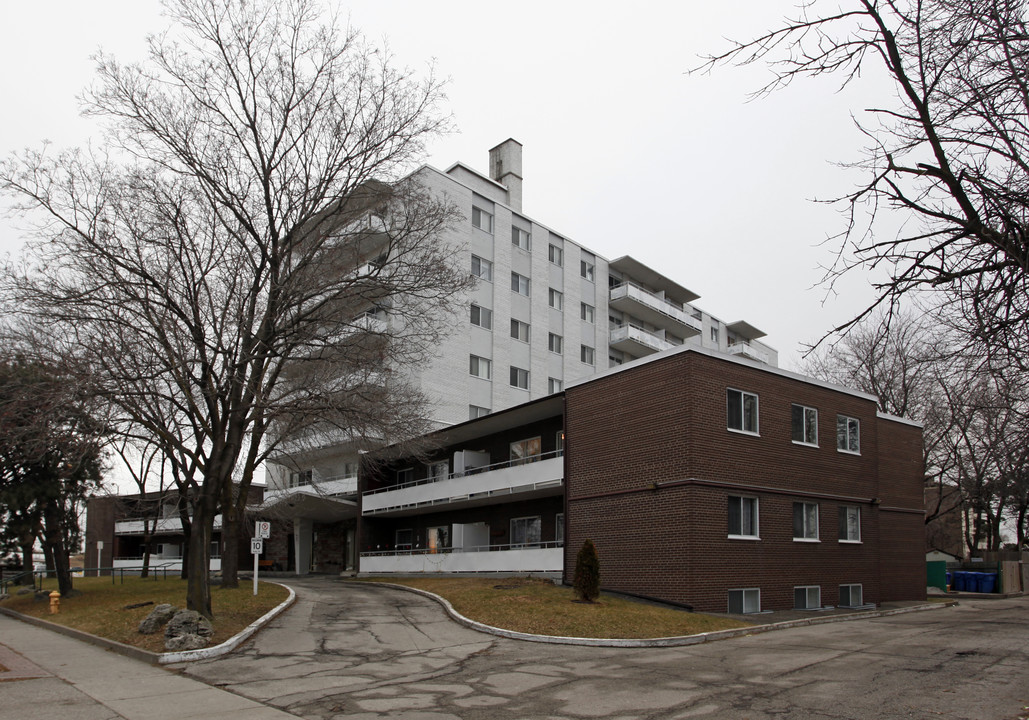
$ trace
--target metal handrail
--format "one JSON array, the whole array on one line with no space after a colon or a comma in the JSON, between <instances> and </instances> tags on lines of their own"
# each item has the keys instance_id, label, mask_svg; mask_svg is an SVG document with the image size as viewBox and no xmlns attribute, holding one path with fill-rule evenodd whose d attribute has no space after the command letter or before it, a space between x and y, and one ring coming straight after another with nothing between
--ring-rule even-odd
<instances>
[{"instance_id":1,"label":"metal handrail","mask_svg":"<svg viewBox=\"0 0 1029 720\"><path fill-rule=\"evenodd\" d=\"M518 543L502 545L483 545L460 548L449 547L400 549L367 551L359 553L361 557L398 556L408 555L441 554L483 552L516 550L558 548L564 546L564 541L541 541L537 542Z\"/></svg>"},{"instance_id":2,"label":"metal handrail","mask_svg":"<svg viewBox=\"0 0 1029 720\"><path fill-rule=\"evenodd\" d=\"M32 574L32 589L43 590L43 580L56 572L53 567L41 570L34 570L30 572L22 572L9 579L5 577L0 584L0 594L7 594L11 586L16 584L15 581ZM142 572L143 567L141 563L139 566L121 567L106 567L84 568L80 571L74 571L84 573L96 572L98 577L102 571L111 571L112 584L116 584L114 579L119 578L122 585L127 571L131 576ZM168 571L172 569L173 563L164 563L149 566L148 572L153 572L153 579L156 581L160 572L162 579L167 579ZM178 573L178 568L173 569Z\"/></svg>"},{"instance_id":3,"label":"metal handrail","mask_svg":"<svg viewBox=\"0 0 1029 720\"><path fill-rule=\"evenodd\" d=\"M490 471L505 468L529 464L543 460L563 456L563 449L500 462L484 466L478 466L466 469L463 473L450 473L444 476L429 477L365 491L362 495L366 496L418 486Z\"/></svg>"}]
</instances>

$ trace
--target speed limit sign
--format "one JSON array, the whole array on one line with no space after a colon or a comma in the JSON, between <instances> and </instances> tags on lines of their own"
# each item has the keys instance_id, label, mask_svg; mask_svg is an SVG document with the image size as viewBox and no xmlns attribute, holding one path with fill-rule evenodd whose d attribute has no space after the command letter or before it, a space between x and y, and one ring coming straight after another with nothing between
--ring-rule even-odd
<instances>
[{"instance_id":1,"label":"speed limit sign","mask_svg":"<svg viewBox=\"0 0 1029 720\"><path fill-rule=\"evenodd\" d=\"M255 555L260 555L263 551L263 540L258 538L251 539L251 553Z\"/></svg>"}]
</instances>

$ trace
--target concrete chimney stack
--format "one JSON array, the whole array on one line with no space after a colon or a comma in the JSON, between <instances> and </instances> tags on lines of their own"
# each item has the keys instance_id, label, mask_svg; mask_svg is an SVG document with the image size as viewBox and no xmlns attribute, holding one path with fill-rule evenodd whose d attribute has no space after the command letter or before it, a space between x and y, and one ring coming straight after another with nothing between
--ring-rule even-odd
<instances>
[{"instance_id":1,"label":"concrete chimney stack","mask_svg":"<svg viewBox=\"0 0 1029 720\"><path fill-rule=\"evenodd\" d=\"M506 187L508 191L509 204L515 211L522 212L522 146L518 141L509 138L489 151L490 178Z\"/></svg>"}]
</instances>

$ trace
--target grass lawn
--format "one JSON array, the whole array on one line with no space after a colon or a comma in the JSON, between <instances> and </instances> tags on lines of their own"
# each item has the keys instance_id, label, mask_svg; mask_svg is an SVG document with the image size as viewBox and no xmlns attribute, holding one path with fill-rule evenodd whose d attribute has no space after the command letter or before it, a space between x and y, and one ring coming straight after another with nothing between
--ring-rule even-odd
<instances>
[{"instance_id":1,"label":"grass lawn","mask_svg":"<svg viewBox=\"0 0 1029 720\"><path fill-rule=\"evenodd\" d=\"M83 594L61 599L61 613L54 615L49 614L49 601L35 600L33 595L13 595L0 603L0 607L54 622L153 652L164 652L163 633L144 635L138 633L138 625L157 604L168 603L185 608L186 582L178 577L157 580L126 576L123 583L117 577L113 585L110 577L73 579L74 588ZM287 598L289 591L278 585L259 583L259 595L254 598L252 581L241 581L238 589L225 589L212 585L212 603L215 632L210 645L216 645L227 640ZM44 580L44 590L56 590L55 580ZM148 601L154 604L129 609L125 607Z\"/></svg>"},{"instance_id":2,"label":"grass lawn","mask_svg":"<svg viewBox=\"0 0 1029 720\"><path fill-rule=\"evenodd\" d=\"M601 638L652 638L689 635L718 630L746 627L750 624L723 617L696 613L632 600L602 593L597 602L591 604L576 602L572 588L555 585L548 581L529 578L452 578L402 577L378 580L425 590L444 597L464 616L491 626L526 633L561 636Z\"/></svg>"}]
</instances>

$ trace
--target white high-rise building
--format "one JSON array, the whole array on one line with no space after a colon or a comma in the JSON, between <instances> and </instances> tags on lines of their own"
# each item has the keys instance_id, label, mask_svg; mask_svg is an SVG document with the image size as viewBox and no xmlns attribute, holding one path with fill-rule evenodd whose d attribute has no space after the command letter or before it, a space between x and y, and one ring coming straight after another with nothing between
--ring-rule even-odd
<instances>
[{"instance_id":1,"label":"white high-rise building","mask_svg":"<svg viewBox=\"0 0 1029 720\"><path fill-rule=\"evenodd\" d=\"M743 320L727 323L693 305L698 295L627 254L610 260L522 212L522 145L510 138L490 150L488 176L458 161L444 172L425 165L410 177L449 199L465 211L465 220L443 239L459 248L457 258L478 281L466 296L462 322L443 340L434 356L416 371L414 380L430 399L429 417L440 426L455 424L557 392L568 383L635 359L688 343L777 366L777 352L758 340L765 334ZM297 569L309 566L314 524L343 521L356 515L358 452L354 446L340 445L305 451L268 465L268 505L278 505L281 513L293 520L293 551ZM342 565L356 567L353 530L343 534Z\"/></svg>"}]
</instances>

